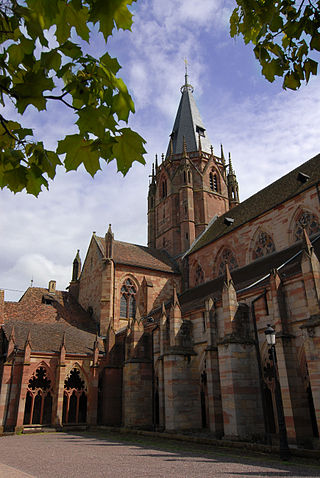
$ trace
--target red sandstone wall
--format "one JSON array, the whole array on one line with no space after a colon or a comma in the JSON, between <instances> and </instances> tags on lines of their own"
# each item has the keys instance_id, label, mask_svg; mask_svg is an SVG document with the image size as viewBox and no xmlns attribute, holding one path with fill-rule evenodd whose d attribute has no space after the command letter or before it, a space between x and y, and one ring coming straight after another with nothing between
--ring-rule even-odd
<instances>
[{"instance_id":1,"label":"red sandstone wall","mask_svg":"<svg viewBox=\"0 0 320 478\"><path fill-rule=\"evenodd\" d=\"M90 245L88 251L83 267L80 279L79 298L79 304L87 311L89 306L93 308L93 316L96 321L99 321L100 317L101 282L101 253L97 245L93 239Z\"/></svg>"}]
</instances>

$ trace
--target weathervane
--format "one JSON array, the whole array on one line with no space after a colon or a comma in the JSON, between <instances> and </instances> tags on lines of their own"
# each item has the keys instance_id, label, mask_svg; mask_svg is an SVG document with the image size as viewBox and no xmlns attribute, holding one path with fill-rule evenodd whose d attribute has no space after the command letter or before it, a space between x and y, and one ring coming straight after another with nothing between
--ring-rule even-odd
<instances>
[{"instance_id":1,"label":"weathervane","mask_svg":"<svg viewBox=\"0 0 320 478\"><path fill-rule=\"evenodd\" d=\"M185 91L189 90L189 91L193 92L193 88L191 84L188 83L188 62L187 58L184 59L185 67L185 83L181 88L181 92L183 93Z\"/></svg>"}]
</instances>

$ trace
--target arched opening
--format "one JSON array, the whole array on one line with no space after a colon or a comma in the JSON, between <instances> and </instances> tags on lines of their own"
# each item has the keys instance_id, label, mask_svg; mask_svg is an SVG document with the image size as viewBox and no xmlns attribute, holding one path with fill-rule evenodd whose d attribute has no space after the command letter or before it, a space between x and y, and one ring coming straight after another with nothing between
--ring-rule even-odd
<instances>
[{"instance_id":1,"label":"arched opening","mask_svg":"<svg viewBox=\"0 0 320 478\"><path fill-rule=\"evenodd\" d=\"M136 295L137 291L135 286L131 279L126 279L121 288L120 307L120 318L135 318L136 308Z\"/></svg>"},{"instance_id":2,"label":"arched opening","mask_svg":"<svg viewBox=\"0 0 320 478\"><path fill-rule=\"evenodd\" d=\"M209 177L210 189L215 192L218 192L219 188L218 178L216 173L214 172L210 172Z\"/></svg>"},{"instance_id":3,"label":"arched opening","mask_svg":"<svg viewBox=\"0 0 320 478\"><path fill-rule=\"evenodd\" d=\"M81 376L80 371L76 366L70 372L65 380L64 385L63 414L63 423L70 424L86 423L87 407L87 391L85 383Z\"/></svg>"},{"instance_id":4,"label":"arched opening","mask_svg":"<svg viewBox=\"0 0 320 478\"><path fill-rule=\"evenodd\" d=\"M167 183L166 179L163 179L161 187L161 194L162 198L165 198L167 195Z\"/></svg>"},{"instance_id":5,"label":"arched opening","mask_svg":"<svg viewBox=\"0 0 320 478\"><path fill-rule=\"evenodd\" d=\"M23 421L24 425L38 424L42 425L44 424L48 425L51 424L52 418L52 385L45 367L41 366L36 369L36 370L28 382L25 405L24 417Z\"/></svg>"}]
</instances>

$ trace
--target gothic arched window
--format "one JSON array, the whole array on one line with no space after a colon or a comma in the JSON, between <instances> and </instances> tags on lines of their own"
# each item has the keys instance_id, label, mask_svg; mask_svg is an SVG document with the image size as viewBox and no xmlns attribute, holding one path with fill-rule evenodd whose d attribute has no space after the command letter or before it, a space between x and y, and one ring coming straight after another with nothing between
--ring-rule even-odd
<instances>
[{"instance_id":1,"label":"gothic arched window","mask_svg":"<svg viewBox=\"0 0 320 478\"><path fill-rule=\"evenodd\" d=\"M225 248L222 252L221 257L220 255L220 260L218 268L218 275L224 275L226 269L225 266L227 262L230 270L232 270L238 267L238 264L235 256L233 252L229 249Z\"/></svg>"},{"instance_id":2,"label":"gothic arched window","mask_svg":"<svg viewBox=\"0 0 320 478\"><path fill-rule=\"evenodd\" d=\"M295 223L294 233L294 237L295 241L301 240L303 236L303 229L306 229L307 234L310 236L320 231L320 226L319 219L313 214L309 211L302 211Z\"/></svg>"},{"instance_id":3,"label":"gothic arched window","mask_svg":"<svg viewBox=\"0 0 320 478\"><path fill-rule=\"evenodd\" d=\"M270 254L275 251L275 248L274 243L270 235L262 231L261 231L258 236L255 243L253 250L252 256L253 260L255 260L259 258L267 255Z\"/></svg>"},{"instance_id":4,"label":"gothic arched window","mask_svg":"<svg viewBox=\"0 0 320 478\"><path fill-rule=\"evenodd\" d=\"M165 198L167 195L167 183L166 179L163 179L161 187L161 194L162 198Z\"/></svg>"},{"instance_id":5,"label":"gothic arched window","mask_svg":"<svg viewBox=\"0 0 320 478\"><path fill-rule=\"evenodd\" d=\"M24 424L28 425L33 424L51 424L52 406L52 388L51 381L48 377L46 368L40 365L36 370L30 379L28 383L26 398L24 417Z\"/></svg>"},{"instance_id":6,"label":"gothic arched window","mask_svg":"<svg viewBox=\"0 0 320 478\"><path fill-rule=\"evenodd\" d=\"M120 308L120 317L125 318L134 318L136 310L136 288L133 283L130 279L126 279L121 289Z\"/></svg>"},{"instance_id":7,"label":"gothic arched window","mask_svg":"<svg viewBox=\"0 0 320 478\"><path fill-rule=\"evenodd\" d=\"M213 191L218 192L218 178L216 173L210 172L209 179L210 185L210 189Z\"/></svg>"},{"instance_id":8,"label":"gothic arched window","mask_svg":"<svg viewBox=\"0 0 320 478\"><path fill-rule=\"evenodd\" d=\"M86 423L87 407L87 388L84 380L82 379L80 371L76 366L70 372L65 380L64 385L63 412L63 423Z\"/></svg>"},{"instance_id":9,"label":"gothic arched window","mask_svg":"<svg viewBox=\"0 0 320 478\"><path fill-rule=\"evenodd\" d=\"M202 284L204 281L204 273L202 268L198 263L195 272L195 286Z\"/></svg>"}]
</instances>

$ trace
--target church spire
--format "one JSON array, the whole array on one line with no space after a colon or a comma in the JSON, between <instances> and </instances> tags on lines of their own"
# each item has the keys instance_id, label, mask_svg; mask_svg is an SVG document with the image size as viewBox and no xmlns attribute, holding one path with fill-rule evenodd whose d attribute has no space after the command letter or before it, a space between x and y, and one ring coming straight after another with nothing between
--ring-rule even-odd
<instances>
[{"instance_id":1,"label":"church spire","mask_svg":"<svg viewBox=\"0 0 320 478\"><path fill-rule=\"evenodd\" d=\"M167 158L172 155L183 153L183 137L185 137L186 144L188 153L198 151L199 137L201 135L201 147L203 152L210 154L210 149L211 143L208 137L193 95L193 87L189 82L187 65L186 63L185 76L185 81L181 89L181 97L173 128L170 138L166 155Z\"/></svg>"}]
</instances>

